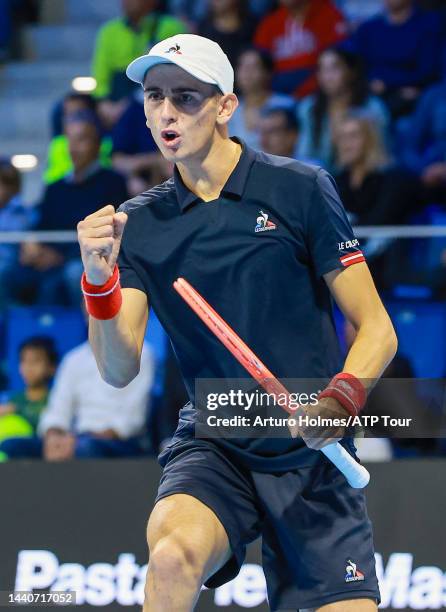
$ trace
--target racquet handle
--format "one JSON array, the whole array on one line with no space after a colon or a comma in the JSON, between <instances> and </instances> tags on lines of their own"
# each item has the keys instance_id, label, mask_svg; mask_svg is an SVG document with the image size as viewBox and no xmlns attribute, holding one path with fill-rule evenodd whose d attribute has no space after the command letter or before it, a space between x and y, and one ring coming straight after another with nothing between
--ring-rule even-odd
<instances>
[{"instance_id":1,"label":"racquet handle","mask_svg":"<svg viewBox=\"0 0 446 612\"><path fill-rule=\"evenodd\" d=\"M343 474L350 485L354 488L364 488L370 482L370 475L366 468L357 462L342 445L336 442L328 445L322 448L321 451Z\"/></svg>"},{"instance_id":2,"label":"racquet handle","mask_svg":"<svg viewBox=\"0 0 446 612\"><path fill-rule=\"evenodd\" d=\"M183 278L178 278L173 284L175 289L190 307L247 371L267 392L273 395L285 394L286 397L290 395L282 384L224 320L197 291ZM332 443L320 449L325 455L343 474L350 485L354 488L363 488L368 484L370 477L368 471L353 458L343 446L338 443ZM286 404L283 408L291 415L296 414Z\"/></svg>"}]
</instances>

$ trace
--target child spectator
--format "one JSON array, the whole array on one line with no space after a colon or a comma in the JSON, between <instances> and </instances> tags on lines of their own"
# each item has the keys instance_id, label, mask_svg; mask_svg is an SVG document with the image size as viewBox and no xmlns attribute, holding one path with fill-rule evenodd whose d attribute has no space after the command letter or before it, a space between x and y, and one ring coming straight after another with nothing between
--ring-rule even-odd
<instances>
[{"instance_id":1,"label":"child spectator","mask_svg":"<svg viewBox=\"0 0 446 612\"><path fill-rule=\"evenodd\" d=\"M232 65L235 66L239 56L244 49L252 45L252 41L255 29L255 20L253 16L249 11L248 0L209 0L208 15L198 25L198 34L208 38L218 43L227 55Z\"/></svg>"},{"instance_id":2,"label":"child spectator","mask_svg":"<svg viewBox=\"0 0 446 612\"><path fill-rule=\"evenodd\" d=\"M260 141L261 149L267 153L280 156L295 158L295 152L299 135L299 125L294 111L287 108L281 108L271 108L263 113L260 123Z\"/></svg>"},{"instance_id":3,"label":"child spectator","mask_svg":"<svg viewBox=\"0 0 446 612\"><path fill-rule=\"evenodd\" d=\"M352 109L360 109L366 112L376 123L383 135L387 133L390 120L389 114L384 103L378 97L370 95L362 70L362 65L359 57L349 52L339 49L330 49L323 52L319 58L317 76L319 88L315 94L302 100L298 107L298 113L302 129L299 142L298 157L309 160L313 160L332 171L334 167L334 151L332 135L334 125Z\"/></svg>"},{"instance_id":4,"label":"child spectator","mask_svg":"<svg viewBox=\"0 0 446 612\"><path fill-rule=\"evenodd\" d=\"M152 355L147 346L143 347L140 371L136 378L124 388L119 389L107 384L101 377L90 345L87 341L69 352L62 361L58 371L46 410L42 413L38 427L38 433L43 439L42 451L45 458L51 461L58 461L72 458L117 457L136 456L142 453L141 437L147 420L149 404L149 393L152 385L154 369Z\"/></svg>"},{"instance_id":5,"label":"child spectator","mask_svg":"<svg viewBox=\"0 0 446 612\"><path fill-rule=\"evenodd\" d=\"M237 61L235 76L239 94L239 104L231 119L229 126L230 135L237 136L243 140L249 146L258 149L260 145L259 123L262 113L272 108L277 107L295 109L295 101L293 97L282 94L275 94L271 89L271 80L273 68L272 58L266 52L251 48L242 53Z\"/></svg>"},{"instance_id":6,"label":"child spectator","mask_svg":"<svg viewBox=\"0 0 446 612\"><path fill-rule=\"evenodd\" d=\"M32 337L21 344L19 351L19 370L25 385L24 391L13 393L7 403L0 406L0 452L5 453L7 457L13 458L17 456L26 457L35 457L40 455L40 441L37 437L36 432L40 416L47 404L49 393L49 384L55 372L57 361L57 356L53 342L50 338L42 337Z\"/></svg>"},{"instance_id":7,"label":"child spectator","mask_svg":"<svg viewBox=\"0 0 446 612\"><path fill-rule=\"evenodd\" d=\"M102 26L97 35L93 60L92 72L97 84L94 94L100 101L99 110L100 116L107 128L111 128L116 122L124 110L127 103L126 99L134 91L134 85L125 75L125 70L127 66L134 58L147 52L147 48L164 39L187 30L185 24L176 18L160 13L156 10L157 4L156 0L122 0L123 16L109 21Z\"/></svg>"},{"instance_id":8,"label":"child spectator","mask_svg":"<svg viewBox=\"0 0 446 612\"><path fill-rule=\"evenodd\" d=\"M255 45L271 54L274 61L274 77L272 83L272 87L274 91L293 95L297 97L303 97L313 92L316 88L315 70L318 57L323 50L336 44L345 38L347 31L347 25L342 14L331 0L280 0L280 7L265 17L260 23L256 32L254 40Z\"/></svg>"},{"instance_id":9,"label":"child spectator","mask_svg":"<svg viewBox=\"0 0 446 612\"><path fill-rule=\"evenodd\" d=\"M422 89L439 78L444 42L442 38L442 24L438 14L420 10L416 6L414 0L384 0L385 14L373 18L361 24L349 45L364 59L367 75L372 91L376 94L382 96L388 105L394 118L411 112Z\"/></svg>"}]
</instances>

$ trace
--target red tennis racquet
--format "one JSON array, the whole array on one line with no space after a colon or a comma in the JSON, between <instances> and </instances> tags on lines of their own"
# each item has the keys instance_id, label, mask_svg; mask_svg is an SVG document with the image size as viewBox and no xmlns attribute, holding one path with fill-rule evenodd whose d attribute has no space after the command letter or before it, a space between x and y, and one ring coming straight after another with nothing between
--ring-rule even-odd
<instances>
[{"instance_id":1,"label":"red tennis racquet","mask_svg":"<svg viewBox=\"0 0 446 612\"><path fill-rule=\"evenodd\" d=\"M173 284L174 288L192 309L257 382L269 393L275 396L281 394L289 398L289 392L282 384L222 318L194 288L183 278L178 278ZM368 484L370 477L368 471L353 458L344 447L337 443L332 443L320 449L325 455L344 475L351 486L355 488L363 488ZM295 411L287 405L282 407L290 414L294 415Z\"/></svg>"}]
</instances>

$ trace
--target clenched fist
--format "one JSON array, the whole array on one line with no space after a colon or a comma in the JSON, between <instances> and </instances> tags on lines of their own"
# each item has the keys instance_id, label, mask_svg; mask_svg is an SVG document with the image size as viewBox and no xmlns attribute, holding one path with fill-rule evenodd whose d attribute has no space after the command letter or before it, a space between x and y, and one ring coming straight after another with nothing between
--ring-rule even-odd
<instances>
[{"instance_id":1,"label":"clenched fist","mask_svg":"<svg viewBox=\"0 0 446 612\"><path fill-rule=\"evenodd\" d=\"M112 275L118 256L124 228L127 221L127 214L122 212L116 213L113 205L107 205L79 222L77 226L79 244L87 282L94 285L104 285Z\"/></svg>"}]
</instances>

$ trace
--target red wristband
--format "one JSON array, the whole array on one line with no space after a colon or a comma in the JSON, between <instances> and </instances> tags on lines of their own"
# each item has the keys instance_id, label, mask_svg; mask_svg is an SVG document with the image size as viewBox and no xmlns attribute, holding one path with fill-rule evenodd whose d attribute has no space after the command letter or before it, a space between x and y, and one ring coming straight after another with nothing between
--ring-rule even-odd
<instances>
[{"instance_id":1,"label":"red wristband","mask_svg":"<svg viewBox=\"0 0 446 612\"><path fill-rule=\"evenodd\" d=\"M364 406L367 398L367 393L365 388L361 381L352 374L342 372L335 375L326 388L319 394L318 399L325 397L331 397L337 400L347 411L352 416L357 416Z\"/></svg>"},{"instance_id":2,"label":"red wristband","mask_svg":"<svg viewBox=\"0 0 446 612\"><path fill-rule=\"evenodd\" d=\"M85 271L81 280L81 286L85 301L86 309L90 315L99 320L106 320L111 319L116 316L120 309L122 304L122 298L118 265L115 265L112 276L105 284L99 286L90 284L86 279Z\"/></svg>"}]
</instances>

